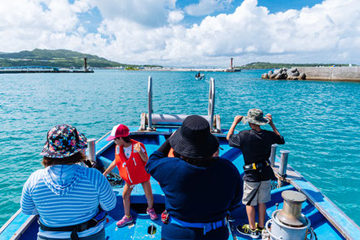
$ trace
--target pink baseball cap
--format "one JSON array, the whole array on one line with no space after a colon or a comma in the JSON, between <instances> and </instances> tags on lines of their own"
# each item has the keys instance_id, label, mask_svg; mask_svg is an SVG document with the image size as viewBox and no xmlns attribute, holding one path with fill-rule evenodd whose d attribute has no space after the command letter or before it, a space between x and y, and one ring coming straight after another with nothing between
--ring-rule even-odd
<instances>
[{"instance_id":1,"label":"pink baseball cap","mask_svg":"<svg viewBox=\"0 0 360 240\"><path fill-rule=\"evenodd\" d=\"M109 137L106 138L107 141L110 141L120 137L125 137L129 136L129 128L126 126L122 124L119 125L115 126L114 126Z\"/></svg>"}]
</instances>

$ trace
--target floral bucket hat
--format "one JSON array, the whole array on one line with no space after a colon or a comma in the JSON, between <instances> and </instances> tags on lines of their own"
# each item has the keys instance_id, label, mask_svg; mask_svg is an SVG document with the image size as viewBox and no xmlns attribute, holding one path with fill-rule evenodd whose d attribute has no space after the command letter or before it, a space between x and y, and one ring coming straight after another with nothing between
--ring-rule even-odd
<instances>
[{"instance_id":1,"label":"floral bucket hat","mask_svg":"<svg viewBox=\"0 0 360 240\"><path fill-rule=\"evenodd\" d=\"M57 125L48 131L47 136L47 140L40 155L51 158L64 158L69 157L82 150L87 148L87 139L82 133L78 132L76 128L70 125L64 124L60 125Z\"/></svg>"}]
</instances>

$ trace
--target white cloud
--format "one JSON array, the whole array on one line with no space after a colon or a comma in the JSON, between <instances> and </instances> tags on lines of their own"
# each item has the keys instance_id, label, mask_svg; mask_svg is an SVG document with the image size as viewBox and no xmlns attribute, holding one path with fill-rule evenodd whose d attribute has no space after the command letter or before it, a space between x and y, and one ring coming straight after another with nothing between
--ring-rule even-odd
<instances>
[{"instance_id":1,"label":"white cloud","mask_svg":"<svg viewBox=\"0 0 360 240\"><path fill-rule=\"evenodd\" d=\"M257 0L246 0L231 13L205 17L201 23L190 26L183 25L186 16L180 9L176 9L175 0L128 0L124 1L102 0L79 0L71 4L66 0L12 0L0 6L0 52L12 52L35 48L58 49L62 48L99 55L108 59L124 63L151 64L161 64L167 66L189 66L193 65L228 66L230 56L235 58L235 65L256 61L287 62L346 62L359 63L360 45L360 6L356 0L327 0L313 7L270 14L267 8L257 6ZM89 12L94 6L100 10L103 19L97 33L88 33L76 14Z\"/></svg>"},{"instance_id":2,"label":"white cloud","mask_svg":"<svg viewBox=\"0 0 360 240\"><path fill-rule=\"evenodd\" d=\"M168 22L171 24L174 24L180 22L182 19L183 21L184 15L182 11L171 11L169 14L168 18Z\"/></svg>"},{"instance_id":3,"label":"white cloud","mask_svg":"<svg viewBox=\"0 0 360 240\"><path fill-rule=\"evenodd\" d=\"M110 20L119 19L129 21L140 24L145 26L154 27L161 27L167 23L168 15L169 11L175 8L175 0L123 0L119 1L109 0L88 0L92 6L98 7L102 14L103 18Z\"/></svg>"},{"instance_id":4,"label":"white cloud","mask_svg":"<svg viewBox=\"0 0 360 240\"><path fill-rule=\"evenodd\" d=\"M77 2L76 0L72 6L71 4L71 10L76 13L83 13L89 11L91 7L88 1L86 0L77 0Z\"/></svg>"},{"instance_id":5,"label":"white cloud","mask_svg":"<svg viewBox=\"0 0 360 240\"><path fill-rule=\"evenodd\" d=\"M212 13L218 10L220 10L224 9L226 5L230 4L233 0L199 0L201 1L197 4L192 4L186 7L185 8L186 13L193 16L204 16Z\"/></svg>"},{"instance_id":6,"label":"white cloud","mask_svg":"<svg viewBox=\"0 0 360 240\"><path fill-rule=\"evenodd\" d=\"M41 42L44 36L51 36L52 34L56 34L70 32L75 30L78 24L78 19L75 13L71 10L71 6L67 0L49 0L45 1L35 0L12 0L0 5L0 37L2 50L7 52L19 50L30 49L41 46L46 46L51 43L45 40L45 42Z\"/></svg>"}]
</instances>

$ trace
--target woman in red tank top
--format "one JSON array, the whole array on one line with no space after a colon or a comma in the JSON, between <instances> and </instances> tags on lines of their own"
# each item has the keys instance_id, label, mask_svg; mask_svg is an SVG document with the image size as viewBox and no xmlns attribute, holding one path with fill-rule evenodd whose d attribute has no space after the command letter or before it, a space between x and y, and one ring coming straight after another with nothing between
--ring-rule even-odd
<instances>
[{"instance_id":1,"label":"woman in red tank top","mask_svg":"<svg viewBox=\"0 0 360 240\"><path fill-rule=\"evenodd\" d=\"M151 220L154 220L158 218L154 210L153 205L154 200L150 183L150 175L145 170L145 166L148 159L147 153L144 145L141 143L129 138L129 129L125 125L121 124L114 127L110 135L106 140L109 141L114 140L115 144L115 159L109 166L103 174L106 177L117 165L121 177L125 182L122 196L125 214L123 218L117 222L117 227L123 227L133 222L133 219L130 213L130 196L134 186L140 183L142 184L148 204L147 212L150 216Z\"/></svg>"}]
</instances>

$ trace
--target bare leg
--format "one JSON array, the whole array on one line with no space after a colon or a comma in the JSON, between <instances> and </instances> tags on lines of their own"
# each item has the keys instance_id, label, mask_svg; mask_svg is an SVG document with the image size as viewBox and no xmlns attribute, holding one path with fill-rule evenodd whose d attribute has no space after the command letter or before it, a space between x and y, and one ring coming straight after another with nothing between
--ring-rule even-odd
<instances>
[{"instance_id":1,"label":"bare leg","mask_svg":"<svg viewBox=\"0 0 360 240\"><path fill-rule=\"evenodd\" d=\"M143 182L142 184L146 197L148 205L148 209L153 208L153 205L154 199L151 187L150 181L146 181L148 182Z\"/></svg>"},{"instance_id":2,"label":"bare leg","mask_svg":"<svg viewBox=\"0 0 360 240\"><path fill-rule=\"evenodd\" d=\"M130 216L130 197L132 190L132 189L129 184L125 182L124 189L123 188L123 193L122 198L123 196L123 202L125 215Z\"/></svg>"},{"instance_id":3,"label":"bare leg","mask_svg":"<svg viewBox=\"0 0 360 240\"><path fill-rule=\"evenodd\" d=\"M255 229L256 228L255 225L255 212L256 214L255 207L253 206L248 206L247 204L246 209L247 215L248 217L249 225L251 229Z\"/></svg>"},{"instance_id":4,"label":"bare leg","mask_svg":"<svg viewBox=\"0 0 360 240\"><path fill-rule=\"evenodd\" d=\"M261 228L263 228L265 223L266 208L266 204L264 203L259 203L259 225L257 225Z\"/></svg>"}]
</instances>

